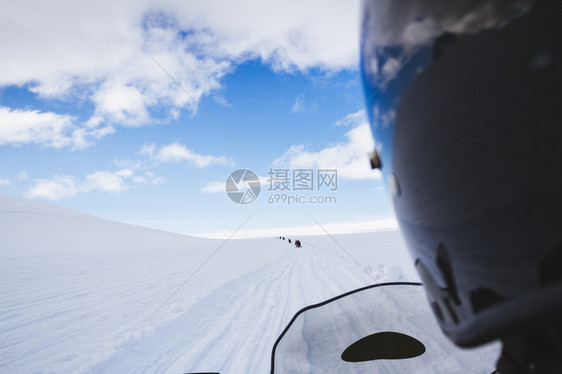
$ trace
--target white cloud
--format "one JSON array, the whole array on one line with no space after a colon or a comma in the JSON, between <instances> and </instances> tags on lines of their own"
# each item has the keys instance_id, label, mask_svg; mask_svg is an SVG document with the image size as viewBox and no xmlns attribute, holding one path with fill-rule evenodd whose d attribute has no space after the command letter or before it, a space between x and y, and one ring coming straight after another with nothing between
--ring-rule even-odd
<instances>
[{"instance_id":1,"label":"white cloud","mask_svg":"<svg viewBox=\"0 0 562 374\"><path fill-rule=\"evenodd\" d=\"M132 181L137 185L149 183L155 186L164 182L164 178L161 176L155 176L152 172L148 171L146 171L144 175L136 175L132 177Z\"/></svg>"},{"instance_id":2,"label":"white cloud","mask_svg":"<svg viewBox=\"0 0 562 374\"><path fill-rule=\"evenodd\" d=\"M293 145L280 157L273 162L274 167L285 167L293 169L315 168L320 169L337 169L338 177L352 179L380 179L381 175L379 170L371 170L368 155L374 148L374 143L368 122L361 122L344 135L345 141L333 144L315 152L310 152L304 144L298 145ZM348 117L346 122L357 121L356 117L352 120ZM357 118L364 120L364 115L358 115Z\"/></svg>"},{"instance_id":3,"label":"white cloud","mask_svg":"<svg viewBox=\"0 0 562 374\"><path fill-rule=\"evenodd\" d=\"M135 176L133 179L136 183L142 183L149 182L154 186L155 186L164 182L165 181L164 177L155 175L151 172L146 170L144 178L142 176L140 180L135 180Z\"/></svg>"},{"instance_id":4,"label":"white cloud","mask_svg":"<svg viewBox=\"0 0 562 374\"><path fill-rule=\"evenodd\" d=\"M104 137L115 132L114 128L111 126L103 126L105 127L96 128L90 129L92 128L83 127L75 129L72 134L72 148L77 149L83 149L92 145Z\"/></svg>"},{"instance_id":5,"label":"white cloud","mask_svg":"<svg viewBox=\"0 0 562 374\"><path fill-rule=\"evenodd\" d=\"M33 180L33 186L26 192L26 196L32 198L44 198L50 200L56 200L73 197L79 193L87 193L93 191L97 191L117 193L127 190L130 186L130 180L135 184L145 183L151 178L154 185L156 177L152 174L146 173L145 177L139 176L135 176L135 171L127 168L112 172L108 171L97 171L87 175L82 179L73 176L63 175L57 175L50 179L39 179Z\"/></svg>"},{"instance_id":6,"label":"white cloud","mask_svg":"<svg viewBox=\"0 0 562 374\"><path fill-rule=\"evenodd\" d=\"M218 94L213 96L213 100L217 103L223 107L228 108L232 108L232 103L231 105L223 95Z\"/></svg>"},{"instance_id":7,"label":"white cloud","mask_svg":"<svg viewBox=\"0 0 562 374\"><path fill-rule=\"evenodd\" d=\"M75 196L80 191L79 182L73 176L58 175L51 179L42 179L34 180L34 186L29 189L26 193L26 197L34 198L41 197L50 200L58 200L62 198L67 198Z\"/></svg>"},{"instance_id":8,"label":"white cloud","mask_svg":"<svg viewBox=\"0 0 562 374\"><path fill-rule=\"evenodd\" d=\"M175 119L180 109L197 110L197 104L169 77L168 72L196 101L221 89L221 79L238 65L250 59L259 59L277 70L290 71L304 71L316 67L328 71L356 68L358 57L359 1L346 2L318 0L305 2L297 0L269 2L250 0L231 2L221 0L199 1L159 1L153 0L103 1L71 3L62 0L49 2L33 1L11 3L0 12L0 42L3 54L11 58L0 59L0 86L29 85L31 91L43 98L90 100L94 107L91 123L70 136L72 120L69 116L57 115L52 118L57 124L48 131L39 125L31 126L41 130L40 143L58 147L69 146L84 147L112 132L115 125L136 126L151 123L150 108L164 108ZM167 71L159 67L152 57Z\"/></svg>"},{"instance_id":9,"label":"white cloud","mask_svg":"<svg viewBox=\"0 0 562 374\"><path fill-rule=\"evenodd\" d=\"M211 181L213 182L208 182L205 186L201 187L200 192L201 193L208 194L225 192L225 182L221 182Z\"/></svg>"},{"instance_id":10,"label":"white cloud","mask_svg":"<svg viewBox=\"0 0 562 374\"><path fill-rule=\"evenodd\" d=\"M16 145L39 144L43 146L57 148L67 147L78 148L85 148L93 142L113 132L113 128L108 126L97 128L91 125L88 127L80 127L75 124L75 118L71 116L58 114L51 112L41 112L37 110L29 110L13 109L6 107L0 107L0 145L10 144Z\"/></svg>"},{"instance_id":11,"label":"white cloud","mask_svg":"<svg viewBox=\"0 0 562 374\"><path fill-rule=\"evenodd\" d=\"M124 178L128 178L131 177L134 173L135 172L131 169L130 169L124 168L126 169L122 169L114 173L117 175Z\"/></svg>"},{"instance_id":12,"label":"white cloud","mask_svg":"<svg viewBox=\"0 0 562 374\"><path fill-rule=\"evenodd\" d=\"M291 110L294 114L295 113L303 112L305 108L304 107L304 95L305 94L301 93L296 98Z\"/></svg>"},{"instance_id":13,"label":"white cloud","mask_svg":"<svg viewBox=\"0 0 562 374\"><path fill-rule=\"evenodd\" d=\"M11 183L12 182L8 179L4 178L5 179L0 179L0 186L10 185Z\"/></svg>"},{"instance_id":14,"label":"white cloud","mask_svg":"<svg viewBox=\"0 0 562 374\"><path fill-rule=\"evenodd\" d=\"M153 156L156 148L156 145L154 144L149 144L145 145L141 148L140 153L142 154L150 157Z\"/></svg>"},{"instance_id":15,"label":"white cloud","mask_svg":"<svg viewBox=\"0 0 562 374\"><path fill-rule=\"evenodd\" d=\"M135 176L134 178L133 176L133 181L138 184L143 184L147 182L147 179L145 177L141 176Z\"/></svg>"},{"instance_id":16,"label":"white cloud","mask_svg":"<svg viewBox=\"0 0 562 374\"><path fill-rule=\"evenodd\" d=\"M188 164L192 164L200 168L204 168L213 165L233 165L232 159L222 156L203 155L193 152L184 145L179 143L173 143L161 147L157 151L155 145L146 145L141 149L141 153L146 155L156 161L164 163L172 163L187 162Z\"/></svg>"},{"instance_id":17,"label":"white cloud","mask_svg":"<svg viewBox=\"0 0 562 374\"><path fill-rule=\"evenodd\" d=\"M0 145L7 144L21 144L38 143L57 148L63 147L68 145L72 142L73 118L66 115L60 115L50 112L15 110L5 107L0 107Z\"/></svg>"},{"instance_id":18,"label":"white cloud","mask_svg":"<svg viewBox=\"0 0 562 374\"><path fill-rule=\"evenodd\" d=\"M87 176L84 183L82 188L84 192L88 192L91 190L99 190L109 192L118 192L122 191L126 189L126 185L124 179L128 178L131 175L127 173L123 173L120 171L112 173L107 171L97 171Z\"/></svg>"},{"instance_id":19,"label":"white cloud","mask_svg":"<svg viewBox=\"0 0 562 374\"><path fill-rule=\"evenodd\" d=\"M147 122L149 118L148 112L145 107L145 99L137 87L119 85L113 86L106 84L95 93L92 99L96 106L96 112L100 115L106 116L109 122L132 126L141 125Z\"/></svg>"},{"instance_id":20,"label":"white cloud","mask_svg":"<svg viewBox=\"0 0 562 374\"><path fill-rule=\"evenodd\" d=\"M152 185L155 186L164 182L166 180L161 176L155 176L157 177L152 177L150 182L151 182Z\"/></svg>"},{"instance_id":21,"label":"white cloud","mask_svg":"<svg viewBox=\"0 0 562 374\"><path fill-rule=\"evenodd\" d=\"M119 160L117 159L113 161L113 164L118 167L125 169L130 169L136 171L141 169L145 166L143 162L139 160Z\"/></svg>"},{"instance_id":22,"label":"white cloud","mask_svg":"<svg viewBox=\"0 0 562 374\"><path fill-rule=\"evenodd\" d=\"M248 0L233 2L213 0L202 2L196 1L184 2L181 6L171 5L176 13L178 28L194 30L193 39L198 41L201 51L215 58L225 58L231 61L241 62L249 58L259 58L267 62L277 69L290 71L299 70L304 71L312 67L320 67L327 70L338 70L344 68L354 68L358 60L358 46L360 7L359 1L346 2L317 0L304 2L296 0L288 1L263 2L258 0Z\"/></svg>"}]
</instances>

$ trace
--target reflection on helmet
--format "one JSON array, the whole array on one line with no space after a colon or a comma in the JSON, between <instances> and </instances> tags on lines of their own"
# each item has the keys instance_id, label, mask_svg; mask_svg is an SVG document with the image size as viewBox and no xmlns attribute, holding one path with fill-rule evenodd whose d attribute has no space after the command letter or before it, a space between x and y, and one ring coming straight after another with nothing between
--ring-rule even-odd
<instances>
[{"instance_id":1,"label":"reflection on helmet","mask_svg":"<svg viewBox=\"0 0 562 374\"><path fill-rule=\"evenodd\" d=\"M521 327L530 328L552 321L553 325L561 325L562 295L562 8L556 1L425 1L377 0L364 2L362 31L361 60L368 113L384 178L394 191L393 199L397 217L426 289L434 312L447 335L459 345L472 346L513 333Z\"/></svg>"}]
</instances>

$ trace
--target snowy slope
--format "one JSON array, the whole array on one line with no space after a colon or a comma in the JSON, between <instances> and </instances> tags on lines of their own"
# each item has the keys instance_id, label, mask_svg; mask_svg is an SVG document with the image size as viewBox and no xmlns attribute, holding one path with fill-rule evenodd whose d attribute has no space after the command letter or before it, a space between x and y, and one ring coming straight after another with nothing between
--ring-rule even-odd
<instances>
[{"instance_id":1,"label":"snowy slope","mask_svg":"<svg viewBox=\"0 0 562 374\"><path fill-rule=\"evenodd\" d=\"M163 247L170 249L185 249L186 241L185 236L110 221L50 204L9 195L0 194L0 234L1 240L0 247L2 256L9 255L75 255L95 252L96 253L153 251L158 248ZM198 245L209 242L201 239L191 238L189 243Z\"/></svg>"},{"instance_id":2,"label":"snowy slope","mask_svg":"<svg viewBox=\"0 0 562 374\"><path fill-rule=\"evenodd\" d=\"M227 241L189 237L109 221L42 203L0 194L0 351L0 373L180 373L185 372L268 373L272 345L293 315L301 308L362 286L385 280L417 280L397 231L349 235L300 237L304 247L298 250L285 241L273 238L241 239Z\"/></svg>"}]
</instances>

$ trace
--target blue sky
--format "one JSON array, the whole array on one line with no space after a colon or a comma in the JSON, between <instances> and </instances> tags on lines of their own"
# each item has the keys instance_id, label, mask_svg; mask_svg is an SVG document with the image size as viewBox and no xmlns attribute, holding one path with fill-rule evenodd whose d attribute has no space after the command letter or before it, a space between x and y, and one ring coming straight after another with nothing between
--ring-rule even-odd
<instances>
[{"instance_id":1,"label":"blue sky","mask_svg":"<svg viewBox=\"0 0 562 374\"><path fill-rule=\"evenodd\" d=\"M269 229L301 226L304 233L319 224L332 231L394 226L392 208L378 171L369 170L367 154L374 145L363 109L364 97L358 69L359 2L278 2L266 6L260 2L165 2L139 1L114 3L88 2L80 4L28 2L5 4L0 20L1 42L7 58L0 62L0 192L34 198L111 219L187 234L228 235L245 223L239 231L251 234L273 232ZM267 180L269 170L337 170L337 190L269 191L276 181ZM231 171L248 168L259 175L263 187L255 202L243 205L233 203L224 191L224 184ZM267 199L281 192L288 196L305 196L307 203L273 204ZM311 203L310 196L336 198L327 204Z\"/></svg>"}]
</instances>

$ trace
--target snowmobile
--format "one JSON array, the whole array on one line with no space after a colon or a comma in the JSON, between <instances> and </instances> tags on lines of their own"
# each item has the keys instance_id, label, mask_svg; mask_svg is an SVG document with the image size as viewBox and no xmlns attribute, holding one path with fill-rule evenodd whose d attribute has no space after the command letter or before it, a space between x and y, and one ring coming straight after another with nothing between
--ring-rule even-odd
<instances>
[{"instance_id":1,"label":"snowmobile","mask_svg":"<svg viewBox=\"0 0 562 374\"><path fill-rule=\"evenodd\" d=\"M399 283L373 285L303 309L291 321L273 348L271 373L464 373L468 372L514 374L562 372L562 193L562 6L555 0L458 1L436 0L364 0L362 12L361 43L361 69L366 100L365 108L376 144L371 156L371 166L380 170L391 195L400 227L423 285Z\"/></svg>"},{"instance_id":2,"label":"snowmobile","mask_svg":"<svg viewBox=\"0 0 562 374\"><path fill-rule=\"evenodd\" d=\"M364 0L362 12L361 43L361 69L366 101L365 108L376 144L370 156L372 167L380 170L391 195L399 225L423 283L387 283L368 286L303 309L294 316L272 348L271 373L461 373L537 374L562 372L562 192L562 7L557 0L511 0L491 2L480 0Z\"/></svg>"}]
</instances>

